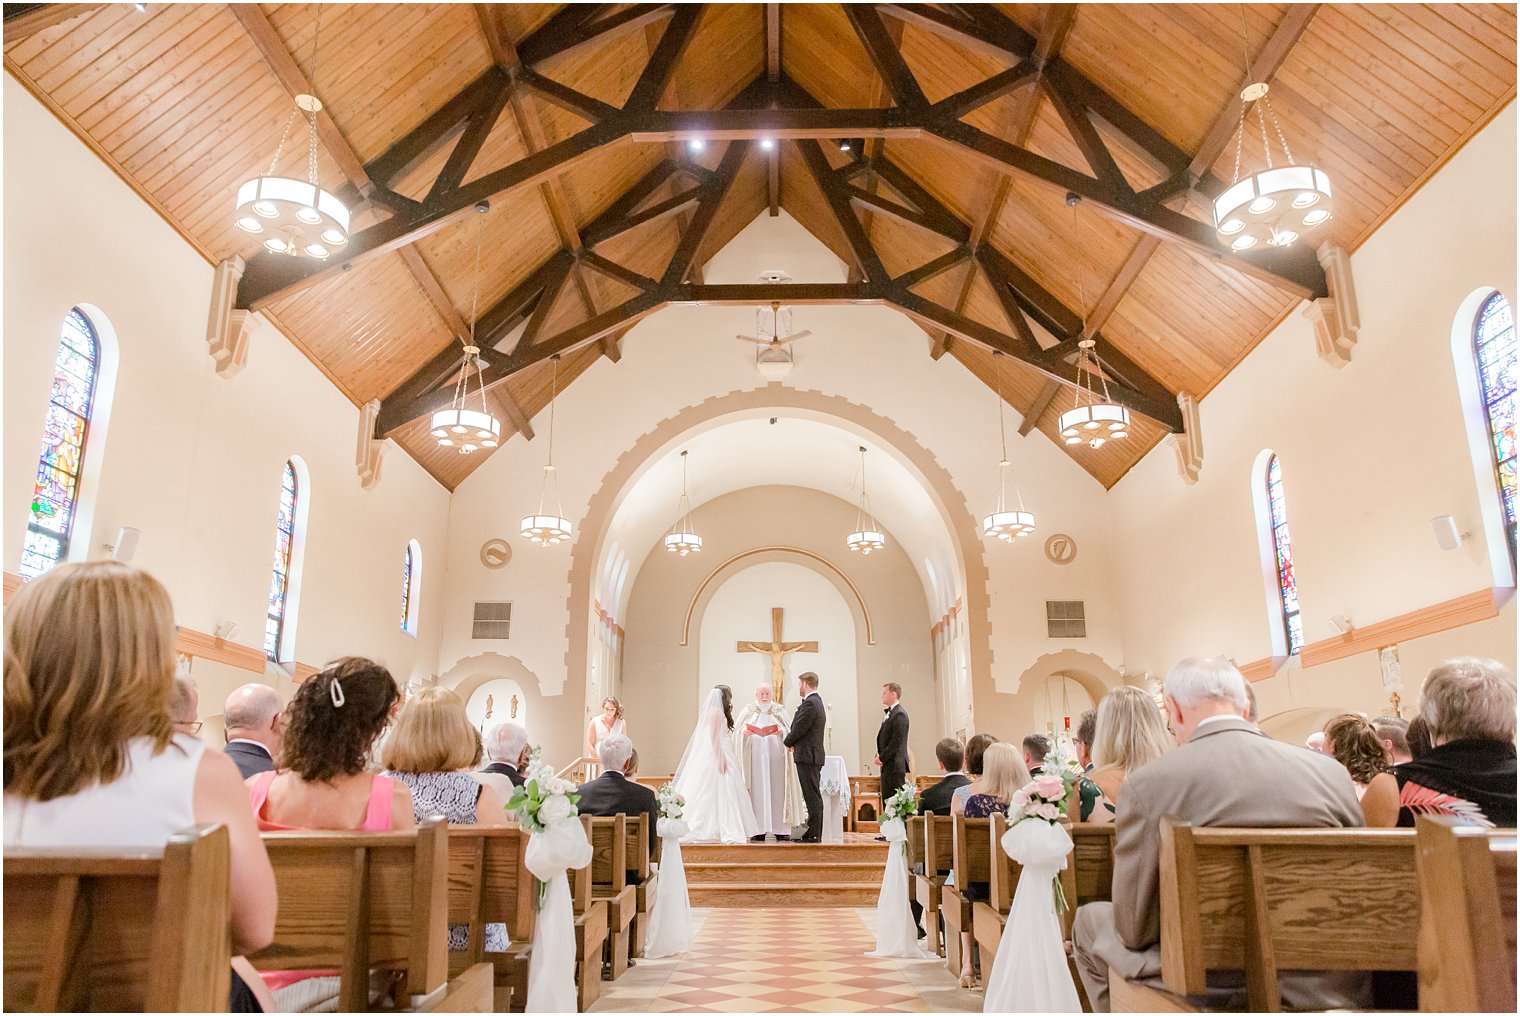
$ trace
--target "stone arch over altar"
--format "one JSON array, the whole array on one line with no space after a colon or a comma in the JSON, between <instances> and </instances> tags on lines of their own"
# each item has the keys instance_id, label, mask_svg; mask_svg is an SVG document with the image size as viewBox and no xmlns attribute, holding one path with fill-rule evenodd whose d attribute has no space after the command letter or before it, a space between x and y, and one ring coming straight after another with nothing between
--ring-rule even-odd
<instances>
[{"instance_id":1,"label":"stone arch over altar","mask_svg":"<svg viewBox=\"0 0 1520 1016\"><path fill-rule=\"evenodd\" d=\"M914 555L913 564L933 612L923 626L926 634L934 619L961 602L967 630L967 679L962 710L969 715L972 701L991 701L993 694L987 565L973 515L945 467L911 434L873 410L843 398L773 384L706 400L682 410L636 440L601 480L571 550L566 669L571 681L585 681L586 711L595 707L589 700L599 694L587 677L599 626L609 613L621 626L636 576L621 570L616 585L606 582L613 548L637 562L645 551L618 530L637 488L666 460L676 458L682 445L724 427L784 415L783 421L811 421L871 446L877 467L889 467L910 480L923 499L924 510L918 513L933 549ZM921 704L928 709L938 696L931 692ZM914 750L921 759L928 752Z\"/></svg>"}]
</instances>

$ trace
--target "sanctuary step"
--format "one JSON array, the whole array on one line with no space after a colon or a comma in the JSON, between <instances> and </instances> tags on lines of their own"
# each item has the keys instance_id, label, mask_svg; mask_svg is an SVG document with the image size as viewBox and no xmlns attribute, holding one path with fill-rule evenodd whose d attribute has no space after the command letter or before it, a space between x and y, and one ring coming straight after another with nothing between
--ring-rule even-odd
<instances>
[{"instance_id":1,"label":"sanctuary step","mask_svg":"<svg viewBox=\"0 0 1520 1016\"><path fill-rule=\"evenodd\" d=\"M868 840L838 844L808 844L774 843L734 845L714 844L684 844L682 848L691 905L707 907L866 907L876 902L887 854L886 844Z\"/></svg>"}]
</instances>

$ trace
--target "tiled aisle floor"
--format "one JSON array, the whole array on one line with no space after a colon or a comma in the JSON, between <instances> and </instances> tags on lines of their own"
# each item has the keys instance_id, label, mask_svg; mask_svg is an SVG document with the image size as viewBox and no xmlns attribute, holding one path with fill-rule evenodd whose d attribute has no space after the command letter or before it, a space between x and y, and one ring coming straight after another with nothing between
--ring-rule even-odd
<instances>
[{"instance_id":1,"label":"tiled aisle floor","mask_svg":"<svg viewBox=\"0 0 1520 1016\"><path fill-rule=\"evenodd\" d=\"M615 983L604 983L602 996L591 1012L981 1012L982 992L960 990L940 960L871 959L863 955L874 948L874 909L840 909L712 909L693 912L699 924L692 950L683 956L664 960L641 960Z\"/></svg>"}]
</instances>

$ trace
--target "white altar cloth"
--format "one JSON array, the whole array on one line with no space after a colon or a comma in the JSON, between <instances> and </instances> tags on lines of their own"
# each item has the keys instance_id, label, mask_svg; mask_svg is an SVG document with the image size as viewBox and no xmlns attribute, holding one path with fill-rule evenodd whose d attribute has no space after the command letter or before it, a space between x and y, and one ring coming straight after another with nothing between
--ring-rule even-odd
<instances>
[{"instance_id":1,"label":"white altar cloth","mask_svg":"<svg viewBox=\"0 0 1520 1016\"><path fill-rule=\"evenodd\" d=\"M820 786L824 807L822 843L843 843L844 818L849 812L851 793L844 757L830 754L826 759L820 775Z\"/></svg>"}]
</instances>

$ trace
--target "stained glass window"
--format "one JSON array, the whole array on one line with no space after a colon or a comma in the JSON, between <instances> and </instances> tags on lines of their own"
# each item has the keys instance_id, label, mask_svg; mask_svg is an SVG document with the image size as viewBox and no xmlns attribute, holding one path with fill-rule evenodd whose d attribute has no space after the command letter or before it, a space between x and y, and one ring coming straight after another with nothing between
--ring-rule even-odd
<instances>
[{"instance_id":1,"label":"stained glass window","mask_svg":"<svg viewBox=\"0 0 1520 1016\"><path fill-rule=\"evenodd\" d=\"M284 471L280 496L275 549L264 640L265 655L269 660L278 662L286 616L287 599L299 486L293 464L287 460Z\"/></svg>"},{"instance_id":2,"label":"stained glass window","mask_svg":"<svg viewBox=\"0 0 1520 1016\"><path fill-rule=\"evenodd\" d=\"M25 580L45 573L66 556L78 504L80 474L96 384L99 342L89 320L75 307L65 318L56 360L51 395L19 571Z\"/></svg>"},{"instance_id":3,"label":"stained glass window","mask_svg":"<svg viewBox=\"0 0 1520 1016\"><path fill-rule=\"evenodd\" d=\"M412 594L414 559L412 546L409 542L405 551L403 569L403 589L400 626L403 631L412 632Z\"/></svg>"},{"instance_id":4,"label":"stained glass window","mask_svg":"<svg viewBox=\"0 0 1520 1016\"><path fill-rule=\"evenodd\" d=\"M1495 293L1482 306L1477 316L1474 333L1474 343L1480 383L1503 506L1506 530L1511 554L1515 553L1517 480L1516 465L1515 422L1517 351L1516 329L1510 304L1502 294Z\"/></svg>"},{"instance_id":5,"label":"stained glass window","mask_svg":"<svg viewBox=\"0 0 1520 1016\"><path fill-rule=\"evenodd\" d=\"M1270 521L1285 635L1289 654L1296 655L1302 649L1303 635L1295 570L1293 563L1280 464L1277 456L1273 455L1269 461L1267 471L1267 487Z\"/></svg>"}]
</instances>

